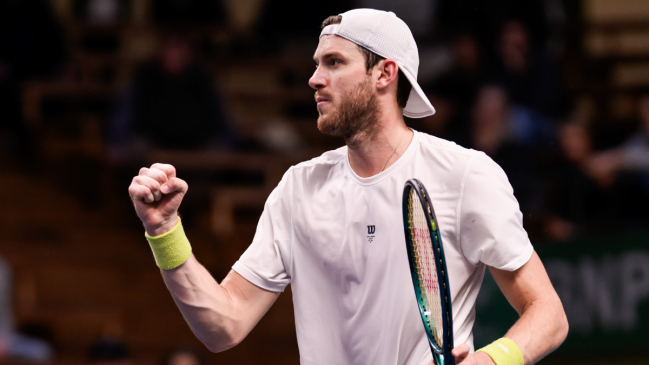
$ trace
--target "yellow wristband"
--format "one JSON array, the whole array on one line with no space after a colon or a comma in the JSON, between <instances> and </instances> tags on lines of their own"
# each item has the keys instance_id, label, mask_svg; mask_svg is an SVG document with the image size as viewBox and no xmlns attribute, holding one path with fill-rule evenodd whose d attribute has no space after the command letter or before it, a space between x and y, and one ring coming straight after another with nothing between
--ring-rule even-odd
<instances>
[{"instance_id":1,"label":"yellow wristband","mask_svg":"<svg viewBox=\"0 0 649 365\"><path fill-rule=\"evenodd\" d=\"M524 361L522 353L514 341L507 338L500 338L491 344L476 351L477 352L484 352L490 356L496 365L523 365Z\"/></svg>"},{"instance_id":2,"label":"yellow wristband","mask_svg":"<svg viewBox=\"0 0 649 365\"><path fill-rule=\"evenodd\" d=\"M191 246L185 234L179 218L178 223L169 231L163 234L154 237L150 236L145 231L145 236L150 244L156 263L159 268L167 270L175 268L186 262L190 256L192 251Z\"/></svg>"}]
</instances>

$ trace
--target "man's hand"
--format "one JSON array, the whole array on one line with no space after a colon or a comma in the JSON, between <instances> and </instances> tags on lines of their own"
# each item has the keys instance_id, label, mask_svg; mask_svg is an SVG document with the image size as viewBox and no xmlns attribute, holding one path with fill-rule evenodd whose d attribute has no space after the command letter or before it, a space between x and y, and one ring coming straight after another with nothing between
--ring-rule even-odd
<instances>
[{"instance_id":1,"label":"man's hand","mask_svg":"<svg viewBox=\"0 0 649 365\"><path fill-rule=\"evenodd\" d=\"M462 344L455 347L452 351L456 364L469 365L496 365L493 361L490 356L485 353L480 352L480 353L469 354L470 350L470 346L466 344ZM434 361L430 361L427 365L434 365Z\"/></svg>"},{"instance_id":2,"label":"man's hand","mask_svg":"<svg viewBox=\"0 0 649 365\"><path fill-rule=\"evenodd\" d=\"M136 212L143 223L147 233L151 236L158 236L172 229L178 221L178 209L184 196L188 190L188 186L186 182L176 177L176 170L172 165L155 163L149 168L142 168L138 176L134 177L129 188L129 194L134 204Z\"/></svg>"},{"instance_id":3,"label":"man's hand","mask_svg":"<svg viewBox=\"0 0 649 365\"><path fill-rule=\"evenodd\" d=\"M456 364L469 365L496 365L493 361L490 356L485 353L481 352L472 354L469 354L470 348L468 344L462 344L456 347L451 351L456 360Z\"/></svg>"}]
</instances>

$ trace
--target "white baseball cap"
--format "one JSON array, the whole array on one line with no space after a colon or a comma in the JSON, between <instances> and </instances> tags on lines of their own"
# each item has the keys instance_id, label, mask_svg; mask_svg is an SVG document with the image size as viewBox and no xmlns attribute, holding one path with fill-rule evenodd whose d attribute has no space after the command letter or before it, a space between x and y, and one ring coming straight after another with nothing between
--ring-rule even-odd
<instances>
[{"instance_id":1,"label":"white baseball cap","mask_svg":"<svg viewBox=\"0 0 649 365\"><path fill-rule=\"evenodd\" d=\"M372 9L354 9L341 14L342 20L340 24L332 24L327 26L322 30L320 38L325 35L337 35L353 42L382 57L395 60L400 69L412 85L412 89L403 112L405 116L413 118L420 118L433 115L436 111L417 82L417 77L419 61L417 45L409 28L404 21L398 18L394 13Z\"/></svg>"}]
</instances>

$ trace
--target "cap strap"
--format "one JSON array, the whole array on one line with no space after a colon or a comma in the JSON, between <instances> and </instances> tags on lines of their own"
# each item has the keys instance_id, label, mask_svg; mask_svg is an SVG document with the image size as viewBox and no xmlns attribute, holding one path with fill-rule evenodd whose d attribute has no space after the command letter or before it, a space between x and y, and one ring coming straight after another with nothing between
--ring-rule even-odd
<instances>
[{"instance_id":1,"label":"cap strap","mask_svg":"<svg viewBox=\"0 0 649 365\"><path fill-rule=\"evenodd\" d=\"M320 38L325 35L335 34L339 34L340 24L332 24L330 25L329 25L324 28L323 29L320 35Z\"/></svg>"}]
</instances>

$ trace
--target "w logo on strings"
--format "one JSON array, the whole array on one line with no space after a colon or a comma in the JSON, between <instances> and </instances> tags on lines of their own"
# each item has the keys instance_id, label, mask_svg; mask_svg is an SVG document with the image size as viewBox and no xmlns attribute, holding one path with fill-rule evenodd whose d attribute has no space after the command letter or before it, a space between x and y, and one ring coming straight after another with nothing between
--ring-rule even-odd
<instances>
[{"instance_id":1,"label":"w logo on strings","mask_svg":"<svg viewBox=\"0 0 649 365\"><path fill-rule=\"evenodd\" d=\"M368 234L374 234L375 232L375 225L369 225L367 226L368 230Z\"/></svg>"}]
</instances>

